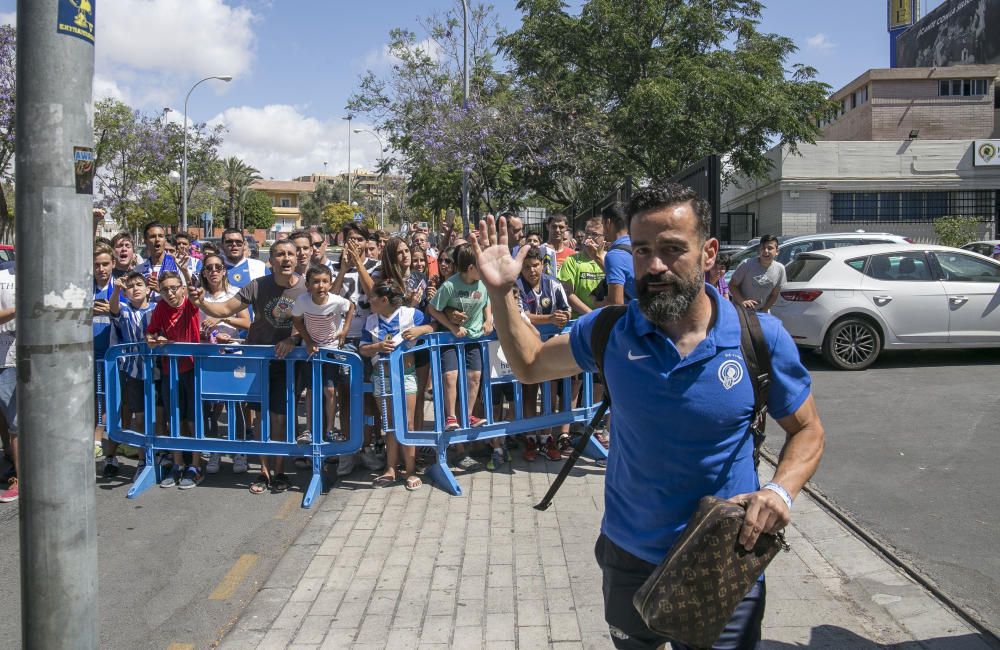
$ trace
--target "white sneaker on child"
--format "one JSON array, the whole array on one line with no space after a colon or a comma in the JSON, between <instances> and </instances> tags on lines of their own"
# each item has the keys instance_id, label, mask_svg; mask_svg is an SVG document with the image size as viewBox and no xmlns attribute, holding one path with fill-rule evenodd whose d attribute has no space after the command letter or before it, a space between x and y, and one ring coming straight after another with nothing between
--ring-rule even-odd
<instances>
[{"instance_id":1,"label":"white sneaker on child","mask_svg":"<svg viewBox=\"0 0 1000 650\"><path fill-rule=\"evenodd\" d=\"M245 454L235 454L233 462L233 473L238 474L247 472L248 468L247 458Z\"/></svg>"},{"instance_id":2,"label":"white sneaker on child","mask_svg":"<svg viewBox=\"0 0 1000 650\"><path fill-rule=\"evenodd\" d=\"M215 474L219 472L220 466L220 454L216 453L211 453L206 468L206 474Z\"/></svg>"}]
</instances>

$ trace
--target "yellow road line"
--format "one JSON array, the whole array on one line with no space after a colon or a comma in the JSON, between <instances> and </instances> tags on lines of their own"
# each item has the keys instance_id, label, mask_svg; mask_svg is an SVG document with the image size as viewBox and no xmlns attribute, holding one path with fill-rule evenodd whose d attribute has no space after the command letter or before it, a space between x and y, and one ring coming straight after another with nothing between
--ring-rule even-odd
<instances>
[{"instance_id":1,"label":"yellow road line","mask_svg":"<svg viewBox=\"0 0 1000 650\"><path fill-rule=\"evenodd\" d=\"M181 643L174 642L169 645L166 650L194 650L195 645L191 644Z\"/></svg>"},{"instance_id":2,"label":"yellow road line","mask_svg":"<svg viewBox=\"0 0 1000 650\"><path fill-rule=\"evenodd\" d=\"M259 556L255 554L243 554L236 562L233 567L229 570L215 589L209 596L209 600L226 600L231 597L241 583L246 577L253 566L257 563Z\"/></svg>"},{"instance_id":3,"label":"yellow road line","mask_svg":"<svg viewBox=\"0 0 1000 650\"><path fill-rule=\"evenodd\" d=\"M302 498L300 494L294 493L289 493L277 512L272 519L279 520L285 520L294 510L299 504Z\"/></svg>"}]
</instances>

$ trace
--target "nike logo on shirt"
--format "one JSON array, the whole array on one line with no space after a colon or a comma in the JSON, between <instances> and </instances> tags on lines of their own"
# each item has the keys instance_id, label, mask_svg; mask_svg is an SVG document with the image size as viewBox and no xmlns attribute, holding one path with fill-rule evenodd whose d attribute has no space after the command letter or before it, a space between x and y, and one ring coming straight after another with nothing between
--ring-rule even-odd
<instances>
[{"instance_id":1,"label":"nike logo on shirt","mask_svg":"<svg viewBox=\"0 0 1000 650\"><path fill-rule=\"evenodd\" d=\"M651 355L637 355L639 356L634 355L630 349L627 354L628 360L633 361L639 360L651 357Z\"/></svg>"}]
</instances>

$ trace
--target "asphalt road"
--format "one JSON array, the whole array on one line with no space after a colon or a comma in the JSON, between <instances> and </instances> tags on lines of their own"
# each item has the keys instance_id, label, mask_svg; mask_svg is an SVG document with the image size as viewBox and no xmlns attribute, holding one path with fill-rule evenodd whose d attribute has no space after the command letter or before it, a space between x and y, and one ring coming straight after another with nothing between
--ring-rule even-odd
<instances>
[{"instance_id":1,"label":"asphalt road","mask_svg":"<svg viewBox=\"0 0 1000 650\"><path fill-rule=\"evenodd\" d=\"M127 460L120 476L114 480L97 479L100 642L101 649L163 649L176 642L181 647L207 648L222 636L267 577L308 520L311 511L300 509L302 492L309 476L289 474L296 487L284 494L251 495L246 487L256 473L232 475L228 462L223 462L222 471L192 490L151 488L134 500L125 499L135 461ZM5 650L20 648L20 590L18 548L18 512L16 503L0 505L0 573L4 578L4 614L0 619L0 644Z\"/></svg>"},{"instance_id":2,"label":"asphalt road","mask_svg":"<svg viewBox=\"0 0 1000 650\"><path fill-rule=\"evenodd\" d=\"M948 595L978 614L979 619L1000 634L1000 505L995 497L1000 455L1000 349L897 353L883 357L869 370L857 373L832 370L818 355L803 351L803 358L813 374L815 398L826 430L827 444L822 464L813 481L821 492L863 526L929 577ZM782 440L779 428L772 423L769 448L777 448Z\"/></svg>"}]
</instances>

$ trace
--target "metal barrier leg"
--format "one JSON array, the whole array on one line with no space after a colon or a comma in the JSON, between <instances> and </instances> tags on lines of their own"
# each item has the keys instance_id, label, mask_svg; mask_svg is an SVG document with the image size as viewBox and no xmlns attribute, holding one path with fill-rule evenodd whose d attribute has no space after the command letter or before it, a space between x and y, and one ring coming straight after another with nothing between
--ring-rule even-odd
<instances>
[{"instance_id":1,"label":"metal barrier leg","mask_svg":"<svg viewBox=\"0 0 1000 650\"><path fill-rule=\"evenodd\" d=\"M450 468L447 463L447 445L436 447L437 455L435 462L428 466L426 470L434 483L454 496L462 496L462 490Z\"/></svg>"},{"instance_id":2,"label":"metal barrier leg","mask_svg":"<svg viewBox=\"0 0 1000 650\"><path fill-rule=\"evenodd\" d=\"M316 444L312 444L313 449L311 458L312 462L312 473L310 482L304 494L301 507L304 508L310 508L316 497L322 492L323 484L322 474L323 464L323 458L320 452L320 446Z\"/></svg>"},{"instance_id":3,"label":"metal barrier leg","mask_svg":"<svg viewBox=\"0 0 1000 650\"><path fill-rule=\"evenodd\" d=\"M142 493L157 483L157 465L152 448L147 446L142 449L146 460L145 465L141 471L135 478L127 494L127 498L131 499L137 497Z\"/></svg>"},{"instance_id":4,"label":"metal barrier leg","mask_svg":"<svg viewBox=\"0 0 1000 650\"><path fill-rule=\"evenodd\" d=\"M606 460L608 457L608 453L601 443L597 441L596 436L591 436L588 444L583 454L589 458L596 460Z\"/></svg>"}]
</instances>

